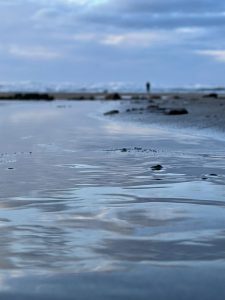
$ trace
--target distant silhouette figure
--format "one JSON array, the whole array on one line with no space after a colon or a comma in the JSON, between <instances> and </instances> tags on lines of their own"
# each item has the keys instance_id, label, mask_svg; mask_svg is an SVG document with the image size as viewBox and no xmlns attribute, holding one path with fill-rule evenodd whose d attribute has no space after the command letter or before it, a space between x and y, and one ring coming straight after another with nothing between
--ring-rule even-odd
<instances>
[{"instance_id":1,"label":"distant silhouette figure","mask_svg":"<svg viewBox=\"0 0 225 300\"><path fill-rule=\"evenodd\" d=\"M147 82L146 85L146 90L148 94L150 91L151 86L150 82Z\"/></svg>"}]
</instances>

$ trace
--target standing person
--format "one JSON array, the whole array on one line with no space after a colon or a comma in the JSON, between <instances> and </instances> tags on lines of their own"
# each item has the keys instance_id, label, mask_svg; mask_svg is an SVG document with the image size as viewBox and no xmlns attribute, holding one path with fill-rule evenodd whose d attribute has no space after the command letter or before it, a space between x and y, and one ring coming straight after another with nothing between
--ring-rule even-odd
<instances>
[{"instance_id":1,"label":"standing person","mask_svg":"<svg viewBox=\"0 0 225 300\"><path fill-rule=\"evenodd\" d=\"M146 89L147 93L150 93L151 86L150 82L147 82L146 85Z\"/></svg>"}]
</instances>

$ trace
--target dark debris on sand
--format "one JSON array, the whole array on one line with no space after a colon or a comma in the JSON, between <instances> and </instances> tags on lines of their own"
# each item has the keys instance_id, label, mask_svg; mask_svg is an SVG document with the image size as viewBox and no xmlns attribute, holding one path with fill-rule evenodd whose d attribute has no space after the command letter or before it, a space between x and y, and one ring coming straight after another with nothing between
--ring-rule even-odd
<instances>
[{"instance_id":1,"label":"dark debris on sand","mask_svg":"<svg viewBox=\"0 0 225 300\"><path fill-rule=\"evenodd\" d=\"M159 171L163 169L163 166L159 164L153 166L150 168L154 171Z\"/></svg>"},{"instance_id":2,"label":"dark debris on sand","mask_svg":"<svg viewBox=\"0 0 225 300\"><path fill-rule=\"evenodd\" d=\"M119 114L119 110L112 110L104 113L105 116L112 115Z\"/></svg>"},{"instance_id":3,"label":"dark debris on sand","mask_svg":"<svg viewBox=\"0 0 225 300\"><path fill-rule=\"evenodd\" d=\"M54 97L46 93L17 93L13 95L4 95L0 96L0 100L44 100L49 101L54 100Z\"/></svg>"}]
</instances>

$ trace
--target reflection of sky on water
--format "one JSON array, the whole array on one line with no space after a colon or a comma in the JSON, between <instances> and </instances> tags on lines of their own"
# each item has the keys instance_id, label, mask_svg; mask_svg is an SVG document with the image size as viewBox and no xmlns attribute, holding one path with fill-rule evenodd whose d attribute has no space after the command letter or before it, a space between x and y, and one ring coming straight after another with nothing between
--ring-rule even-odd
<instances>
[{"instance_id":1,"label":"reflection of sky on water","mask_svg":"<svg viewBox=\"0 0 225 300\"><path fill-rule=\"evenodd\" d=\"M1 273L0 287L1 293L7 295L6 299L12 299L17 295L19 299L29 299L31 290L35 286L32 296L38 299L49 299L60 297L71 299L67 288L79 294L80 299L88 299L88 295L95 295L99 299L110 299L113 295L114 285L112 279L118 288L117 299L122 295L128 299L146 298L150 294L149 283L145 276L155 283L152 290L153 298L160 299L156 287L165 276L170 278L171 284L182 285L178 270L193 284L192 277L199 282L199 288L203 283L192 267L198 265L198 272L204 275L204 268L214 270L224 276L224 265L225 223L224 219L225 197L224 181L225 177L224 142L138 125L125 123L116 123L113 118L98 118L98 113L102 108L100 102L64 102L63 107L60 101L48 103L11 103L0 107L0 118L1 150L0 157L1 194L0 203L0 267ZM210 275L214 289L218 283L217 275L213 271ZM157 172L150 168L156 164L163 164L163 169ZM46 286L41 277L34 277L35 273L44 275ZM125 279L121 286L118 281L121 276ZM165 291L172 292L166 284ZM103 294L97 294L100 286ZM126 152L120 151L125 147L129 150ZM58 296L53 291L60 289ZM221 262L219 271L217 261ZM87 295L83 287L87 286ZM75 277L77 272L81 277ZM138 283L139 276L142 283Z\"/></svg>"}]
</instances>

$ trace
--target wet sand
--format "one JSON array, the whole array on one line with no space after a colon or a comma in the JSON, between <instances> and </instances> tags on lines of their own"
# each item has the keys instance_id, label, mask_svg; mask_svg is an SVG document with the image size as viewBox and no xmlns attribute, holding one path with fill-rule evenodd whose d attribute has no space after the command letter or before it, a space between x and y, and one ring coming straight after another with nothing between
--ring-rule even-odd
<instances>
[{"instance_id":1,"label":"wet sand","mask_svg":"<svg viewBox=\"0 0 225 300\"><path fill-rule=\"evenodd\" d=\"M153 124L163 126L169 128L173 128L181 130L183 129L187 130L194 129L200 134L205 134L207 131L213 134L218 132L223 133L225 132L225 95L219 95L218 98L209 97L205 97L205 95L200 94L190 95L192 94L166 95L151 95L148 99L135 99L121 102L120 106L113 106L118 109L120 113L118 118L128 120L138 121L144 124ZM170 115L168 112L175 110L180 110L186 108L187 114Z\"/></svg>"},{"instance_id":2,"label":"wet sand","mask_svg":"<svg viewBox=\"0 0 225 300\"><path fill-rule=\"evenodd\" d=\"M146 121L142 117L183 118L192 115L168 116L154 111L150 113L141 110L127 111L133 107L145 107L150 99L129 101L50 101L1 101L0 106L0 129L1 141L0 164L0 206L1 210L0 217L0 299L75 299L135 299L208 299L224 299L225 257L225 223L224 219L225 199L225 140L216 136L196 135L194 131L172 130L157 119ZM119 108L120 114L104 116L104 112ZM155 98L154 102L167 100ZM153 168L161 164L161 169ZM218 99L205 99L211 102Z\"/></svg>"},{"instance_id":3,"label":"wet sand","mask_svg":"<svg viewBox=\"0 0 225 300\"><path fill-rule=\"evenodd\" d=\"M142 121L144 123L149 124L153 123L168 126L174 126L177 128L190 128L214 130L215 129L224 132L225 130L225 94L207 93L170 93L152 93L148 94L144 93L133 93L129 92L123 93L111 92L113 93L100 92L96 93L90 92L79 92L69 93L65 92L43 93L16 93L2 92L0 95L0 100L4 100L8 99L13 100L45 100L49 101L56 100L105 100L110 101L121 100L121 106L118 108L122 118ZM176 109L183 109L183 108L187 110L188 113L184 115L168 115L167 112Z\"/></svg>"}]
</instances>

